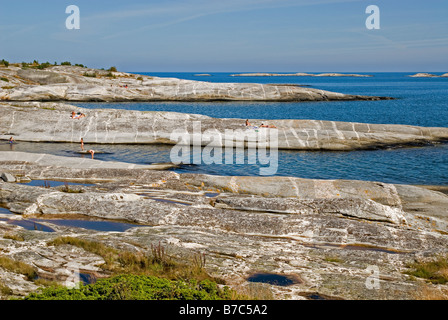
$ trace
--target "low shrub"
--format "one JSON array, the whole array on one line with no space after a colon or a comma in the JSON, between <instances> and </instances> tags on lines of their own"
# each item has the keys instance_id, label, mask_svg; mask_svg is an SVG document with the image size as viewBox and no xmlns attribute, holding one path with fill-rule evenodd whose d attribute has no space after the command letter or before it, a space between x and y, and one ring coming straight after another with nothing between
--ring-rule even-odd
<instances>
[{"instance_id":1,"label":"low shrub","mask_svg":"<svg viewBox=\"0 0 448 320\"><path fill-rule=\"evenodd\" d=\"M53 66L48 62L44 62L46 63L43 63L38 66L37 65L37 69L38 69L42 70L47 68L51 66Z\"/></svg>"},{"instance_id":2,"label":"low shrub","mask_svg":"<svg viewBox=\"0 0 448 320\"><path fill-rule=\"evenodd\" d=\"M425 279L434 284L444 284L448 283L448 257L444 256L439 256L431 260L413 262L408 264L407 267L411 269L405 272L406 274L411 275L415 277Z\"/></svg>"},{"instance_id":3,"label":"low shrub","mask_svg":"<svg viewBox=\"0 0 448 320\"><path fill-rule=\"evenodd\" d=\"M232 296L231 290L227 287L220 288L215 282L207 280L199 282L192 280L188 281L178 280L170 280L152 276L134 275L118 275L113 277L99 280L94 284L82 285L78 288L70 289L62 286L45 288L39 293L30 293L24 300L230 300Z\"/></svg>"},{"instance_id":4,"label":"low shrub","mask_svg":"<svg viewBox=\"0 0 448 320\"><path fill-rule=\"evenodd\" d=\"M83 75L83 76L88 77L96 78L97 76L97 74L95 73L91 73L85 72Z\"/></svg>"},{"instance_id":5,"label":"low shrub","mask_svg":"<svg viewBox=\"0 0 448 320\"><path fill-rule=\"evenodd\" d=\"M36 278L37 274L35 269L31 266L23 262L17 261L5 256L0 256L0 267L9 271L16 273L22 274L26 276L28 280L33 280Z\"/></svg>"}]
</instances>

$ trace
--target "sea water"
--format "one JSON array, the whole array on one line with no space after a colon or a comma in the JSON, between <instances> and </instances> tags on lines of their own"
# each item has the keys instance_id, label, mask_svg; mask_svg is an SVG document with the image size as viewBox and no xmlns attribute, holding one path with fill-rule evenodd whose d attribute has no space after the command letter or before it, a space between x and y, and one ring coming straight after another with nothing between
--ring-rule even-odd
<instances>
[{"instance_id":1,"label":"sea water","mask_svg":"<svg viewBox=\"0 0 448 320\"><path fill-rule=\"evenodd\" d=\"M193 73L139 73L146 75L214 82L229 82L295 84L341 93L393 97L395 100L369 101L282 102L171 102L131 103L72 103L87 109L106 108L147 111L167 111L198 114L221 118L233 118L237 121L248 119L306 119L385 124L398 124L431 127L448 127L448 78L414 78L408 76L417 72L403 73L368 73L371 77L306 77L289 76L267 77L249 77L231 76L238 73L209 73L211 76L196 76L202 72ZM275 175L317 179L353 179L408 184L448 185L448 144L412 148L396 148L379 150L340 152L306 151L289 151L279 150L278 159L278 169ZM118 161L142 164L169 162L171 146L157 145L103 145L94 148L108 153L95 155L96 160ZM176 172L204 173L216 175L259 175L259 165L237 164L207 165L182 165ZM79 157L73 144L35 144L22 142L15 146L15 150ZM0 146L1 150L10 146Z\"/></svg>"}]
</instances>

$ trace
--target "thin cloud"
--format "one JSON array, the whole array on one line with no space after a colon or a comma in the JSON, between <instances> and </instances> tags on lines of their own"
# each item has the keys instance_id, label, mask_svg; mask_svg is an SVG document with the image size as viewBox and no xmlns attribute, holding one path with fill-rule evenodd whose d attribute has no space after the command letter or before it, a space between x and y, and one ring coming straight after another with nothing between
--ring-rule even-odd
<instances>
[{"instance_id":1,"label":"thin cloud","mask_svg":"<svg viewBox=\"0 0 448 320\"><path fill-rule=\"evenodd\" d=\"M165 18L167 22L159 23L150 23L138 28L105 36L103 39L110 39L125 36L131 32L133 33L157 29L171 26L204 17L217 14L242 12L258 10L306 6L311 6L340 3L355 2L360 0L269 0L234 0L230 1L206 1L172 2L167 6L166 4L161 6L152 5L148 7L136 8L125 11L115 11L89 17L88 20L92 21L97 20L122 19L149 18L154 17L161 18Z\"/></svg>"}]
</instances>

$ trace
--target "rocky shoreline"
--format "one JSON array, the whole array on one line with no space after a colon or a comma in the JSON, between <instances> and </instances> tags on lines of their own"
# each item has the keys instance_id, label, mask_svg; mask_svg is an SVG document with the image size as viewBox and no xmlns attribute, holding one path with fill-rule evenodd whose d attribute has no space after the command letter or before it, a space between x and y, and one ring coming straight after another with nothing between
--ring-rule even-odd
<instances>
[{"instance_id":1,"label":"rocky shoreline","mask_svg":"<svg viewBox=\"0 0 448 320\"><path fill-rule=\"evenodd\" d=\"M140 165L9 151L0 152L0 253L4 257L33 266L39 278L64 282L71 276L70 269L97 278L109 276L102 266L104 259L100 256L71 245L54 246L50 242L58 237L67 236L106 244L110 247L147 254L155 244L162 246L173 256L183 259L197 253L207 257L206 271L233 288L252 288L260 285L277 299L305 300L310 299L421 299L425 292L446 292L447 285L434 285L408 274L410 263L448 253L448 196L445 189L434 186L416 186L352 180L319 180L288 177L246 177L181 174L171 171L173 164ZM361 97L325 93L321 90L277 86L247 85L228 87L180 80L145 77L139 80L133 75L115 72L109 77L97 70L97 77L82 76L91 69L58 66L42 72L11 67L0 69L0 75L9 79L10 88L0 90L0 140L46 142L79 142L81 138L88 144L176 144L171 135L174 129L182 129L187 139L206 132L269 132L274 128L260 128L266 119L250 119L252 125L246 127L243 119L219 119L198 115L163 112L143 112L119 110L87 110L60 102L43 102L39 100L120 101L142 99L244 99L357 99ZM278 148L295 150L341 150L348 151L386 147L434 144L448 140L448 129L306 120L268 120L278 131ZM39 289L37 284L18 273L0 266L0 286L0 299L24 296ZM76 225L59 225L56 220L119 221L136 226L122 231L98 230ZM262 284L250 281L260 274L295 279L286 285ZM238 135L229 135L220 141L235 140ZM72 112L83 114L78 120L71 117ZM51 186L48 181L59 181L63 185ZM196 123L200 124L200 132L194 132ZM34 228L24 228L25 223L31 224ZM260 139L259 144L266 146L266 141ZM128 84L128 88L116 85Z\"/></svg>"},{"instance_id":2,"label":"rocky shoreline","mask_svg":"<svg viewBox=\"0 0 448 320\"><path fill-rule=\"evenodd\" d=\"M0 158L0 171L7 172L19 180L51 180L83 182L95 185L76 187L83 192L68 193L59 187L48 188L0 181L0 203L14 214L1 214L0 235L19 235L23 240L2 239L0 246L3 255L35 266L40 277L65 281L69 264L97 277L106 276L101 270L102 258L82 251L73 251L70 246L56 247L46 245L51 240L62 235L108 243L109 246L147 253L153 244L160 243L180 258L195 252L207 255L207 270L233 287L254 285L246 280L252 275L262 272L298 278L299 282L290 286L269 286L276 299L306 299L306 293L345 299L412 299L424 283L405 274L406 264L418 258L447 252L446 244L448 231L448 195L421 187L362 181L334 180L330 181L277 177L225 177L176 173L167 171L121 168L74 168L3 157L4 152ZM142 225L123 232L101 232L73 227L63 227L51 223L51 219L71 219L69 217L113 221L119 220ZM3 283L12 288L17 296L37 289L34 284L6 271L0 271ZM30 231L17 226L14 221L32 219L52 228L56 232ZM368 266L375 266L380 270L378 289L368 289L365 284L369 276Z\"/></svg>"},{"instance_id":3,"label":"rocky shoreline","mask_svg":"<svg viewBox=\"0 0 448 320\"><path fill-rule=\"evenodd\" d=\"M307 120L282 120L250 119L251 126L245 126L245 119L220 119L201 115L166 112L147 112L105 109L85 109L60 103L24 102L9 103L3 102L0 106L2 110L0 114L0 139L7 140L12 136L16 141L45 142L65 142L78 143L82 137L85 143L94 144L162 144L175 145L181 140L188 144L193 144L196 136L201 135L198 145L205 146L214 144L223 146L227 143L240 143L246 147L251 140L258 146L270 146L271 140L272 128L259 127L263 124L275 126L278 138L277 148L289 150L346 151L411 146L423 146L448 141L448 128L435 128L400 125L389 125L343 122ZM84 114L85 118L71 119L71 112Z\"/></svg>"},{"instance_id":4,"label":"rocky shoreline","mask_svg":"<svg viewBox=\"0 0 448 320\"><path fill-rule=\"evenodd\" d=\"M18 67L10 66L6 68L0 68L0 78L4 79L0 91L0 100L7 101L95 101L112 102L135 101L310 101L355 100L382 100L393 98L344 94L293 85L260 84L246 83L217 83L136 75L122 72L115 72L68 66L53 66L44 70L32 69L25 69Z\"/></svg>"}]
</instances>

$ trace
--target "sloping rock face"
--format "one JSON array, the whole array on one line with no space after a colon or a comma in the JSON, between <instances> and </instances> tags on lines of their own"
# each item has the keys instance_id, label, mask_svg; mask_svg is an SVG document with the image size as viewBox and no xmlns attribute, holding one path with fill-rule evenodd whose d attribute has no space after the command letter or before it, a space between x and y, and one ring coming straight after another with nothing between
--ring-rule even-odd
<instances>
[{"instance_id":1,"label":"sloping rock face","mask_svg":"<svg viewBox=\"0 0 448 320\"><path fill-rule=\"evenodd\" d=\"M448 228L448 195L420 187L361 181L327 181L280 177L220 177L205 175L178 174L173 172L123 168L89 169L62 167L16 160L0 160L0 171L9 173L20 179L22 175L37 180L58 180L97 183L93 186L82 186L83 193L66 193L61 187L47 188L0 182L0 204L15 213L0 216L7 221L0 221L0 235L9 234L8 239L0 240L0 248L5 256L35 265L40 276L65 281L70 267L101 277L105 274L100 267L102 258L70 246L54 247L46 244L62 234L102 242L114 247L146 253L150 252L152 245L160 243L174 256L184 258L200 252L207 257L206 269L213 275L224 279L228 285L237 288L252 288L255 284L247 280L255 274L264 273L293 277L301 280L289 286L265 285L278 299L304 299L312 295L348 299L417 299L422 283L404 274L406 264L417 258L447 252ZM14 221L30 219L66 219L71 217L125 221L145 225L122 232L101 232L71 227L60 227L48 220L42 223L53 228L56 232L27 231L15 225ZM34 285L23 279L16 281L17 275L10 273L1 279L19 296L36 289ZM23 241L13 240L16 233L22 236Z\"/></svg>"},{"instance_id":2,"label":"sloping rock face","mask_svg":"<svg viewBox=\"0 0 448 320\"><path fill-rule=\"evenodd\" d=\"M89 110L63 104L31 102L33 103L0 103L0 139L8 140L12 135L16 141L79 142L82 137L85 143L98 144L130 143L137 144L152 144L159 143L172 145L181 144L185 145L222 146L230 145L245 147L250 146L297 150L350 150L371 149L398 146L408 146L425 145L448 140L448 128L432 128L401 125L389 125L307 120L268 120L268 125L275 125L276 129L259 127L265 120L249 120L254 126L245 127L243 119L219 119L200 115L165 112L146 112L119 110L107 110L101 109ZM83 113L87 116L80 119L71 119L71 111Z\"/></svg>"},{"instance_id":3,"label":"sloping rock face","mask_svg":"<svg viewBox=\"0 0 448 320\"><path fill-rule=\"evenodd\" d=\"M22 152L3 152L0 156L1 161L8 161L12 162L19 161L46 166L55 166L64 167L68 166L73 169L79 168L86 169L108 169L112 168L121 169L134 169L157 170L163 170L173 168L176 166L174 164L168 163L145 165L140 165L129 163L109 161L107 162L86 158L63 157L45 154L30 153Z\"/></svg>"},{"instance_id":4,"label":"sloping rock face","mask_svg":"<svg viewBox=\"0 0 448 320\"><path fill-rule=\"evenodd\" d=\"M264 84L240 83L215 83L168 78L161 78L135 75L121 72L109 73L105 71L75 67L67 67L59 66L43 70L29 69L23 70L17 67L3 68L0 75L7 77L14 86L7 86L0 88L0 100L15 101L162 101L209 101L218 100L241 101L317 101L340 100L372 100L391 99L387 97L375 97L337 93L316 89L295 86Z\"/></svg>"}]
</instances>

